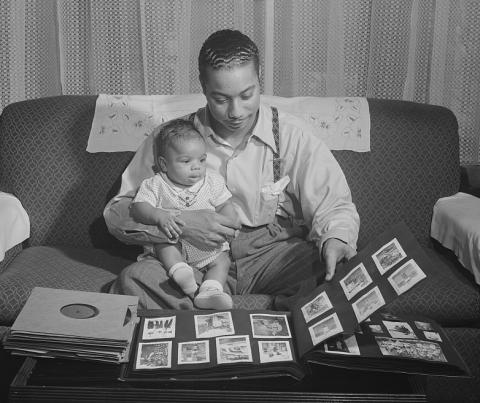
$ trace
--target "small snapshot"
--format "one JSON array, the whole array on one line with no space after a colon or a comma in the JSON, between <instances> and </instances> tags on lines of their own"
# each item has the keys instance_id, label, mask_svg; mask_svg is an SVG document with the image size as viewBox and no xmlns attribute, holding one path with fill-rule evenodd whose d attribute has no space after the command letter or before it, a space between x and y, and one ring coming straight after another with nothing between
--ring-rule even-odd
<instances>
[{"instance_id":1,"label":"small snapshot","mask_svg":"<svg viewBox=\"0 0 480 403\"><path fill-rule=\"evenodd\" d=\"M359 323L367 318L382 306L385 305L384 299L378 287L378 285L357 300L357 301L352 304L352 307Z\"/></svg>"},{"instance_id":2,"label":"small snapshot","mask_svg":"<svg viewBox=\"0 0 480 403\"><path fill-rule=\"evenodd\" d=\"M209 341L207 340L184 342L178 344L178 364L193 364L208 363L210 362Z\"/></svg>"},{"instance_id":3,"label":"small snapshot","mask_svg":"<svg viewBox=\"0 0 480 403\"><path fill-rule=\"evenodd\" d=\"M163 342L159 342L139 343L137 352L136 369L150 369L167 368L171 368L171 359L172 341L165 341Z\"/></svg>"},{"instance_id":4,"label":"small snapshot","mask_svg":"<svg viewBox=\"0 0 480 403\"><path fill-rule=\"evenodd\" d=\"M377 268L382 275L386 272L393 267L407 256L400 244L396 238L395 238L383 246L376 252L372 256L373 261L374 261Z\"/></svg>"},{"instance_id":5,"label":"small snapshot","mask_svg":"<svg viewBox=\"0 0 480 403\"><path fill-rule=\"evenodd\" d=\"M142 339L147 340L156 339L171 338L175 338L176 316L170 316L172 317L145 318Z\"/></svg>"},{"instance_id":6,"label":"small snapshot","mask_svg":"<svg viewBox=\"0 0 480 403\"><path fill-rule=\"evenodd\" d=\"M410 325L406 322L383 321L384 325L390 334L392 338L401 338L416 339L417 337Z\"/></svg>"},{"instance_id":7,"label":"small snapshot","mask_svg":"<svg viewBox=\"0 0 480 403\"><path fill-rule=\"evenodd\" d=\"M340 284L346 296L347 300L349 300L371 284L372 284L372 280L369 274L364 265L361 263L351 270L345 277L340 280Z\"/></svg>"},{"instance_id":8,"label":"small snapshot","mask_svg":"<svg viewBox=\"0 0 480 403\"><path fill-rule=\"evenodd\" d=\"M252 362L252 354L250 344L250 340L248 335L241 335L243 336L238 336L218 337L216 340L217 360L218 364L234 363L243 362Z\"/></svg>"},{"instance_id":9,"label":"small snapshot","mask_svg":"<svg viewBox=\"0 0 480 403\"><path fill-rule=\"evenodd\" d=\"M410 259L392 274L388 278L388 280L398 295L400 295L407 291L415 285L420 281L426 277L425 273L424 273L413 259Z\"/></svg>"},{"instance_id":10,"label":"small snapshot","mask_svg":"<svg viewBox=\"0 0 480 403\"><path fill-rule=\"evenodd\" d=\"M333 308L332 304L325 291L324 291L313 299L307 303L301 308L304 318L307 323L326 312Z\"/></svg>"},{"instance_id":11,"label":"small snapshot","mask_svg":"<svg viewBox=\"0 0 480 403\"><path fill-rule=\"evenodd\" d=\"M290 338L291 335L286 315L262 314L250 314L250 318L252 330L253 338Z\"/></svg>"},{"instance_id":12,"label":"small snapshot","mask_svg":"<svg viewBox=\"0 0 480 403\"><path fill-rule=\"evenodd\" d=\"M422 341L420 340L396 339L384 337L375 337L377 343L383 355L402 357L427 360L429 361L444 362L448 362L440 346L434 342Z\"/></svg>"},{"instance_id":13,"label":"small snapshot","mask_svg":"<svg viewBox=\"0 0 480 403\"><path fill-rule=\"evenodd\" d=\"M325 340L343 331L343 328L336 313L333 314L320 321L313 325L309 327L310 334L313 345L316 345Z\"/></svg>"},{"instance_id":14,"label":"small snapshot","mask_svg":"<svg viewBox=\"0 0 480 403\"><path fill-rule=\"evenodd\" d=\"M231 313L229 312L218 312L214 313L205 315L195 315L194 317L196 336L196 338L205 338L216 337L226 335L234 335L234 328Z\"/></svg>"},{"instance_id":15,"label":"small snapshot","mask_svg":"<svg viewBox=\"0 0 480 403\"><path fill-rule=\"evenodd\" d=\"M324 348L325 352L337 354L354 355L360 355L360 351L355 335L346 336L344 335L340 335L331 339L324 344Z\"/></svg>"},{"instance_id":16,"label":"small snapshot","mask_svg":"<svg viewBox=\"0 0 480 403\"><path fill-rule=\"evenodd\" d=\"M291 348L289 340L267 341L259 340L258 342L260 361L262 363L274 362L283 361L291 361L293 360Z\"/></svg>"}]
</instances>

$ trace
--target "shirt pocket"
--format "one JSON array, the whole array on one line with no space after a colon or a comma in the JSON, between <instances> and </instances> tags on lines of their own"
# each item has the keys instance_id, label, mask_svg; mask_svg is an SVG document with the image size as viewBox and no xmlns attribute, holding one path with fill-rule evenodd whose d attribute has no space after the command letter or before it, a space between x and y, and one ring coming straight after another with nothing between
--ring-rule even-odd
<instances>
[{"instance_id":1,"label":"shirt pocket","mask_svg":"<svg viewBox=\"0 0 480 403\"><path fill-rule=\"evenodd\" d=\"M276 212L278 208L279 198L280 194L278 192L272 191L272 185L266 185L260 189L259 208L259 214L258 218L260 222L264 224L272 222L275 216Z\"/></svg>"}]
</instances>

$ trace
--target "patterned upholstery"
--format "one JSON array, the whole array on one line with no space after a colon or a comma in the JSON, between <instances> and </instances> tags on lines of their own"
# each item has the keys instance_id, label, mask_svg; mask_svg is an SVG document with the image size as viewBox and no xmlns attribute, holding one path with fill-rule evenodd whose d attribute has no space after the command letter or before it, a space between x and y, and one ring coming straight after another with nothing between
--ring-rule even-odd
<instances>
[{"instance_id":1,"label":"patterned upholstery","mask_svg":"<svg viewBox=\"0 0 480 403\"><path fill-rule=\"evenodd\" d=\"M53 288L100 292L106 291L110 282L114 280L123 268L133 261L113 255L102 249L86 248L36 246L27 248L15 258L2 275L0 283L0 323L11 325L25 303L34 286Z\"/></svg>"},{"instance_id":2,"label":"patterned upholstery","mask_svg":"<svg viewBox=\"0 0 480 403\"><path fill-rule=\"evenodd\" d=\"M0 263L0 273L5 269L16 256L17 255L22 251L22 244L18 244L13 247L7 251L6 250L4 259Z\"/></svg>"},{"instance_id":3,"label":"patterned upholstery","mask_svg":"<svg viewBox=\"0 0 480 403\"><path fill-rule=\"evenodd\" d=\"M480 399L480 329L476 328L449 328L445 330L450 340L464 360L471 373L472 377L468 378L427 377L426 389L427 393L427 398L429 402L442 403L463 402L461 403L478 403Z\"/></svg>"},{"instance_id":4,"label":"patterned upholstery","mask_svg":"<svg viewBox=\"0 0 480 403\"><path fill-rule=\"evenodd\" d=\"M103 248L120 247L121 244L108 234L102 215L103 208L107 202L116 192L120 183L120 176L133 153L90 154L85 151L96 100L96 96L65 96L46 98L21 102L7 106L3 111L0 124L0 147L2 151L0 159L0 189L9 189L20 200L30 217L31 225L30 245L49 245L92 246Z\"/></svg>"},{"instance_id":5,"label":"patterned upholstery","mask_svg":"<svg viewBox=\"0 0 480 403\"><path fill-rule=\"evenodd\" d=\"M480 324L480 289L464 270L459 270L448 263L447 259L437 253L433 249L425 248L426 253L434 263L435 276L431 276L406 293L400 296L388 305L388 310L397 315L419 313L435 320L443 326L459 326L463 324L475 323Z\"/></svg>"},{"instance_id":6,"label":"patterned upholstery","mask_svg":"<svg viewBox=\"0 0 480 403\"><path fill-rule=\"evenodd\" d=\"M269 295L257 294L253 295L233 295L232 297L235 309L244 309L248 310L257 309L272 309L273 297Z\"/></svg>"},{"instance_id":7,"label":"patterned upholstery","mask_svg":"<svg viewBox=\"0 0 480 403\"><path fill-rule=\"evenodd\" d=\"M334 151L335 156L343 169L352 192L353 199L357 206L361 221L359 240L358 244L359 250L371 238L399 221L405 221L420 243L428 245L433 205L439 198L456 193L459 188L459 151L458 137L452 134L457 133L457 122L452 112L442 107L402 101L390 101L370 99L369 104L371 119L371 153L356 153L348 151Z\"/></svg>"}]
</instances>

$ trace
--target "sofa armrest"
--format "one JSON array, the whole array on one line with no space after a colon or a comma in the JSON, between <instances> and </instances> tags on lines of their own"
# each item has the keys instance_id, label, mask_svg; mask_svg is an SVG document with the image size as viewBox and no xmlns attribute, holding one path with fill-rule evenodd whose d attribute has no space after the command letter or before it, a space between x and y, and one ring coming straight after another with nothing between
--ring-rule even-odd
<instances>
[{"instance_id":1,"label":"sofa armrest","mask_svg":"<svg viewBox=\"0 0 480 403\"><path fill-rule=\"evenodd\" d=\"M479 197L480 197L480 164L463 164L461 166L460 191L466 193Z\"/></svg>"},{"instance_id":2,"label":"sofa armrest","mask_svg":"<svg viewBox=\"0 0 480 403\"><path fill-rule=\"evenodd\" d=\"M23 245L20 243L5 252L5 256L3 260L1 261L0 262L0 274L4 272L8 266L23 249Z\"/></svg>"},{"instance_id":3,"label":"sofa armrest","mask_svg":"<svg viewBox=\"0 0 480 403\"><path fill-rule=\"evenodd\" d=\"M21 243L28 239L30 235L30 220L28 215L21 203L16 197L8 193L0 192L0 263L2 263L1 269L7 266L10 261L18 254L18 249L11 251L11 250L19 245L21 251Z\"/></svg>"}]
</instances>

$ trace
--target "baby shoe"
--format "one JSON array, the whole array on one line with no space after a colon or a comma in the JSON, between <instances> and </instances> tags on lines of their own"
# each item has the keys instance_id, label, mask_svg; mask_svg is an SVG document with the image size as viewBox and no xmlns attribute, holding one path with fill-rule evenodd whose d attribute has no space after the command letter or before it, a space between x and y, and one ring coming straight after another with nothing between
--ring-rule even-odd
<instances>
[{"instance_id":1,"label":"baby shoe","mask_svg":"<svg viewBox=\"0 0 480 403\"><path fill-rule=\"evenodd\" d=\"M216 288L200 288L199 293L195 296L194 300L194 304L197 308L202 309L214 309L218 310L233 309L233 302L231 296L223 291Z\"/></svg>"}]
</instances>

